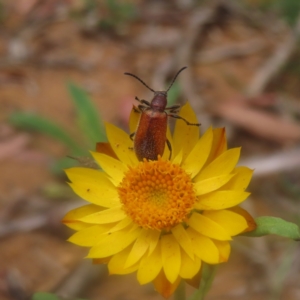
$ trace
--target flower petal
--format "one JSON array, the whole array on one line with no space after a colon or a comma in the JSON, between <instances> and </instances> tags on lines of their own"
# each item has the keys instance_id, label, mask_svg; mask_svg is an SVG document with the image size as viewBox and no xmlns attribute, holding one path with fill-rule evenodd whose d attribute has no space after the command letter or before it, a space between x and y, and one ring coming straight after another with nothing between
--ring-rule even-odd
<instances>
[{"instance_id":1,"label":"flower petal","mask_svg":"<svg viewBox=\"0 0 300 300\"><path fill-rule=\"evenodd\" d=\"M74 192L76 194L83 199L91 203L93 203L99 206L106 207L113 207L120 204L118 196L116 189L107 178L108 184L98 185L90 181L86 182L68 183ZM103 194L103 198L101 197Z\"/></svg>"},{"instance_id":2,"label":"flower petal","mask_svg":"<svg viewBox=\"0 0 300 300\"><path fill-rule=\"evenodd\" d=\"M196 255L195 259L191 259L184 251L181 251L181 257L182 261L180 271L179 273L180 277L187 279L190 279L194 277L199 271L201 267L201 260Z\"/></svg>"},{"instance_id":3,"label":"flower petal","mask_svg":"<svg viewBox=\"0 0 300 300\"><path fill-rule=\"evenodd\" d=\"M188 235L189 235L192 242L195 254L202 260L207 263L211 264L215 264L219 262L219 252L215 244L213 243L211 239L200 234L192 228L188 228L187 231Z\"/></svg>"},{"instance_id":4,"label":"flower petal","mask_svg":"<svg viewBox=\"0 0 300 300\"><path fill-rule=\"evenodd\" d=\"M110 224L104 224L100 225L95 225L79 231L72 235L68 240L69 241L75 244L85 247L91 247L98 243L99 239L98 237L102 234L108 231L113 226Z\"/></svg>"},{"instance_id":5,"label":"flower petal","mask_svg":"<svg viewBox=\"0 0 300 300\"><path fill-rule=\"evenodd\" d=\"M82 167L71 167L73 168L66 169L64 170L69 180L74 183L76 182L87 181L93 181L96 185L99 181L100 183L104 180L107 179L107 175L103 172L100 170L93 169Z\"/></svg>"},{"instance_id":6,"label":"flower petal","mask_svg":"<svg viewBox=\"0 0 300 300\"><path fill-rule=\"evenodd\" d=\"M199 210L218 210L232 207L237 205L244 201L250 194L251 193L240 191L223 190L221 191L217 191L206 194L198 197L198 201L199 202L195 203L194 207Z\"/></svg>"},{"instance_id":7,"label":"flower petal","mask_svg":"<svg viewBox=\"0 0 300 300\"><path fill-rule=\"evenodd\" d=\"M240 207L236 206L229 209L229 210L234 212L244 217L246 221L248 226L246 230L244 230L244 232L248 232L253 230L256 229L257 225L254 219L247 211Z\"/></svg>"},{"instance_id":8,"label":"flower petal","mask_svg":"<svg viewBox=\"0 0 300 300\"><path fill-rule=\"evenodd\" d=\"M137 272L137 278L140 284L145 284L154 280L157 275L158 275L162 268L161 249L161 247L159 243L150 256L144 256L141 261L140 266Z\"/></svg>"},{"instance_id":9,"label":"flower petal","mask_svg":"<svg viewBox=\"0 0 300 300\"><path fill-rule=\"evenodd\" d=\"M92 259L93 264L106 264L110 261L111 257L104 257L106 258L102 258Z\"/></svg>"},{"instance_id":10,"label":"flower petal","mask_svg":"<svg viewBox=\"0 0 300 300\"><path fill-rule=\"evenodd\" d=\"M197 181L194 185L195 191L197 196L203 195L216 190L218 189L227 183L234 175L235 174L224 174L226 175L221 175L202 180Z\"/></svg>"},{"instance_id":11,"label":"flower petal","mask_svg":"<svg viewBox=\"0 0 300 300\"><path fill-rule=\"evenodd\" d=\"M113 232L121 230L132 224L132 219L128 217L126 217L120 221L110 229L110 232Z\"/></svg>"},{"instance_id":12,"label":"flower petal","mask_svg":"<svg viewBox=\"0 0 300 300\"><path fill-rule=\"evenodd\" d=\"M139 236L141 230L138 226L132 230L128 230L128 229L111 233L109 231L101 236L102 239L94 246L91 249L87 257L88 258L96 258L107 257L115 254L123 250L131 244L132 244L135 239Z\"/></svg>"},{"instance_id":13,"label":"flower petal","mask_svg":"<svg viewBox=\"0 0 300 300\"><path fill-rule=\"evenodd\" d=\"M233 170L239 159L240 153L240 148L233 148L226 151L219 156L212 162L203 169L194 179L195 182L212 177L214 177L230 173Z\"/></svg>"},{"instance_id":14,"label":"flower petal","mask_svg":"<svg viewBox=\"0 0 300 300\"><path fill-rule=\"evenodd\" d=\"M172 163L175 164L176 164L180 165L182 161L183 155L182 150L180 150L174 158L173 160L172 158Z\"/></svg>"},{"instance_id":15,"label":"flower petal","mask_svg":"<svg viewBox=\"0 0 300 300\"><path fill-rule=\"evenodd\" d=\"M85 216L102 210L103 208L100 207L96 205L90 204L88 205L82 206L74 209L68 212L64 217L62 221L65 225L75 230L80 230L92 226L89 224L87 224L83 222L79 221L79 219Z\"/></svg>"},{"instance_id":16,"label":"flower petal","mask_svg":"<svg viewBox=\"0 0 300 300\"><path fill-rule=\"evenodd\" d=\"M166 276L162 269L160 272L154 280L153 283L157 292L158 292L166 299L168 298L174 293L178 286L181 280L181 279L179 276L174 283L170 283L166 277Z\"/></svg>"},{"instance_id":17,"label":"flower petal","mask_svg":"<svg viewBox=\"0 0 300 300\"><path fill-rule=\"evenodd\" d=\"M227 262L231 251L230 243L227 241L223 241L213 240L214 243L218 249L219 253L219 261L220 263L225 262Z\"/></svg>"},{"instance_id":18,"label":"flower petal","mask_svg":"<svg viewBox=\"0 0 300 300\"><path fill-rule=\"evenodd\" d=\"M201 268L199 271L193 278L189 279L185 279L185 282L190 285L196 289L199 289L202 276Z\"/></svg>"},{"instance_id":19,"label":"flower petal","mask_svg":"<svg viewBox=\"0 0 300 300\"><path fill-rule=\"evenodd\" d=\"M250 169L246 167L240 166L242 167L238 167L234 168L233 173L235 174L233 178L223 187L223 189L230 190L246 190L249 184L253 174L253 170Z\"/></svg>"},{"instance_id":20,"label":"flower petal","mask_svg":"<svg viewBox=\"0 0 300 300\"><path fill-rule=\"evenodd\" d=\"M168 235L163 235L161 238L161 247L162 261L164 272L166 276L167 279L172 283L174 283L178 277L181 263L181 257L180 248L178 243L172 234L166 234Z\"/></svg>"},{"instance_id":21,"label":"flower petal","mask_svg":"<svg viewBox=\"0 0 300 300\"><path fill-rule=\"evenodd\" d=\"M190 174L192 178L197 174L198 174L204 165L210 153L212 144L213 138L212 128L210 127L198 141L185 160L182 164L182 166L188 174Z\"/></svg>"},{"instance_id":22,"label":"flower petal","mask_svg":"<svg viewBox=\"0 0 300 300\"><path fill-rule=\"evenodd\" d=\"M134 104L133 106L130 114L129 121L129 126L130 134L134 133L136 131L139 121L141 114L139 111L139 110Z\"/></svg>"},{"instance_id":23,"label":"flower petal","mask_svg":"<svg viewBox=\"0 0 300 300\"><path fill-rule=\"evenodd\" d=\"M149 242L152 238L153 234L153 230L146 229L142 229L141 233L135 242L125 262L125 268L127 268L131 266L140 260L143 255L145 254L149 247Z\"/></svg>"},{"instance_id":24,"label":"flower petal","mask_svg":"<svg viewBox=\"0 0 300 300\"><path fill-rule=\"evenodd\" d=\"M108 209L107 209L88 215L81 218L80 221L93 224L103 224L116 222L124 219L126 216L125 212L122 210L122 206L117 206L119 207L115 207Z\"/></svg>"},{"instance_id":25,"label":"flower petal","mask_svg":"<svg viewBox=\"0 0 300 300\"><path fill-rule=\"evenodd\" d=\"M121 162L125 163L127 165L133 166L138 163L138 161L134 152L131 148L133 147L133 143L128 134L124 132L124 131L113 125L108 123L105 124L106 129L107 137L113 150Z\"/></svg>"},{"instance_id":26,"label":"flower petal","mask_svg":"<svg viewBox=\"0 0 300 300\"><path fill-rule=\"evenodd\" d=\"M195 230L201 234L206 236L212 238L219 240L231 240L231 236L226 232L224 228L221 227L218 223L207 217L201 214L197 213L193 213L189 220L188 221L188 225Z\"/></svg>"},{"instance_id":27,"label":"flower petal","mask_svg":"<svg viewBox=\"0 0 300 300\"><path fill-rule=\"evenodd\" d=\"M155 249L159 241L160 235L160 231L155 230L151 230L149 238L149 248L148 255L150 256Z\"/></svg>"},{"instance_id":28,"label":"flower petal","mask_svg":"<svg viewBox=\"0 0 300 300\"><path fill-rule=\"evenodd\" d=\"M188 125L182 120L178 119L176 122L173 136L174 156L176 156L181 149L183 152L183 160L188 155L195 145L198 140L199 136L199 126L192 126ZM197 117L196 117L195 113L188 102L180 110L179 116L185 119L191 123L198 123Z\"/></svg>"},{"instance_id":29,"label":"flower petal","mask_svg":"<svg viewBox=\"0 0 300 300\"><path fill-rule=\"evenodd\" d=\"M132 273L138 270L139 265L137 264L135 265L125 269L120 270L117 274L120 275L124 275ZM119 259L120 260L122 260L123 257L120 257L117 261L116 260L114 264L116 264L114 265L118 264Z\"/></svg>"},{"instance_id":30,"label":"flower petal","mask_svg":"<svg viewBox=\"0 0 300 300\"><path fill-rule=\"evenodd\" d=\"M211 151L206 163L206 165L207 165L217 158L220 155L227 150L227 142L225 128L217 128L213 129L213 141Z\"/></svg>"},{"instance_id":31,"label":"flower petal","mask_svg":"<svg viewBox=\"0 0 300 300\"><path fill-rule=\"evenodd\" d=\"M223 228L225 229L227 233L231 236L234 236L244 231L248 226L248 225L244 217L240 216L240 215L228 210L219 210L217 211L205 211L204 210L203 215L212 220L218 224Z\"/></svg>"},{"instance_id":32,"label":"flower petal","mask_svg":"<svg viewBox=\"0 0 300 300\"><path fill-rule=\"evenodd\" d=\"M109 156L104 154L95 152L91 152L92 155L96 161L101 167L105 173L107 173L110 177L113 183L117 186L122 180L126 171L128 171L128 168L124 163Z\"/></svg>"},{"instance_id":33,"label":"flower petal","mask_svg":"<svg viewBox=\"0 0 300 300\"><path fill-rule=\"evenodd\" d=\"M102 153L112 157L116 159L118 159L118 158L113 150L113 149L110 144L111 143L105 142L99 142L97 143L96 144L96 152Z\"/></svg>"},{"instance_id":34,"label":"flower petal","mask_svg":"<svg viewBox=\"0 0 300 300\"><path fill-rule=\"evenodd\" d=\"M178 224L178 225L172 228L171 231L175 238L179 244L190 257L192 259L194 259L194 255L191 241L184 228L181 224Z\"/></svg>"},{"instance_id":35,"label":"flower petal","mask_svg":"<svg viewBox=\"0 0 300 300\"><path fill-rule=\"evenodd\" d=\"M133 272L137 270L138 268L138 264L132 266L128 268L124 266L124 265L131 250L131 247L127 247L127 248L116 254L111 258L108 264L109 275L110 274L128 274Z\"/></svg>"}]
</instances>

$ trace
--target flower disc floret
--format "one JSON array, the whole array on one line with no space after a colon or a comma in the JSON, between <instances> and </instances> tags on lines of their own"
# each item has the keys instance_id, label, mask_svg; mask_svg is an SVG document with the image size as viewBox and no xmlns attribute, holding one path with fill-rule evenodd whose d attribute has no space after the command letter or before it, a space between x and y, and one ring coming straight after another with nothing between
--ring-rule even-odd
<instances>
[{"instance_id":1,"label":"flower disc floret","mask_svg":"<svg viewBox=\"0 0 300 300\"><path fill-rule=\"evenodd\" d=\"M194 204L197 199L191 178L179 165L173 164L169 161L165 161L160 158L156 161L146 161L139 163L137 167L132 168L127 172L118 188L119 197L125 212L135 223L144 228L163 230L169 230L176 225L185 221Z\"/></svg>"}]
</instances>

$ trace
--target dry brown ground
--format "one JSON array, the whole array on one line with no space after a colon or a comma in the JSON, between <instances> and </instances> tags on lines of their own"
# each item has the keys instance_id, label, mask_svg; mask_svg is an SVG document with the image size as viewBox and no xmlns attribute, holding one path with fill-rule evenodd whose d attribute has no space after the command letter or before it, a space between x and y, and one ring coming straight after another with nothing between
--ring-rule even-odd
<instances>
[{"instance_id":1,"label":"dry brown ground","mask_svg":"<svg viewBox=\"0 0 300 300\"><path fill-rule=\"evenodd\" d=\"M31 111L55 121L75 134L74 123L74 110L65 86L66 80L71 80L87 90L105 121L124 126L135 95L149 99L150 95L142 85L122 74L127 71L137 74L156 89L164 88L166 80L181 66L180 48L190 33L187 29L194 12L180 10L174 4L170 7L153 2L154 4L138 1L138 20L123 27L118 34L105 33L98 29L84 30L81 22L68 18L53 21L50 17L57 14L54 6L46 18L38 9L36 22L28 23L28 14L19 12L15 7L10 8L10 17L6 19L0 33L0 192L0 235L0 299L22 299L36 291L69 291L66 285L70 275L80 268L83 276L91 277L76 296L99 300L103 299L161 299L150 286L139 286L134 276L106 276L106 272L82 263L85 251L64 241L71 233L58 222L68 208L79 202L72 193L61 191L65 178L58 178L48 170L53 160L68 155L68 150L50 138L36 133L14 129L8 122L8 116L15 111ZM299 139L299 124L290 121L291 117L281 102L276 80L269 85L268 94L264 91L252 98L246 97L244 92L259 68L285 39L287 32L286 27L271 28L261 23L252 26L242 14L219 12L218 19L210 18L204 28L196 28L199 32L188 50L189 77L180 80L184 94L198 111L204 129L211 123L228 125L231 146L242 144L247 155L266 154L293 148ZM299 248L285 240L274 237L250 242L240 238L235 244L229 263L221 266L207 300L244 299L280 299L291 300L300 299ZM254 193L248 205L255 215L273 214L297 221L299 207L294 194L288 194L278 184L278 176L276 171L272 176L256 179L250 188ZM221 58L219 62L201 63L200 53L212 54L213 50L245 44L239 55L228 58ZM287 83L290 98L297 99L299 92L285 76L283 82ZM8 50L14 38L19 44L20 58ZM300 173L293 172L286 177L297 185ZM261 128L256 128L258 116L262 116ZM252 53L246 53L247 46L258 49ZM249 111L253 113L253 118L248 118ZM292 107L299 109L298 101ZM189 87L188 79L194 83ZM70 286L73 293L77 288Z\"/></svg>"}]
</instances>

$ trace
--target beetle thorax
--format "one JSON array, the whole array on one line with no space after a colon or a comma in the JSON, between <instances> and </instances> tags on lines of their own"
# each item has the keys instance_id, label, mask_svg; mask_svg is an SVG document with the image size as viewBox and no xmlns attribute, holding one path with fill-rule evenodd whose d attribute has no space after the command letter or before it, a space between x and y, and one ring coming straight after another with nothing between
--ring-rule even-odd
<instances>
[{"instance_id":1,"label":"beetle thorax","mask_svg":"<svg viewBox=\"0 0 300 300\"><path fill-rule=\"evenodd\" d=\"M162 113L165 109L167 105L167 92L163 91L158 91L157 93L156 91L153 100L151 101L151 105L150 105L152 109L156 111L161 111Z\"/></svg>"}]
</instances>

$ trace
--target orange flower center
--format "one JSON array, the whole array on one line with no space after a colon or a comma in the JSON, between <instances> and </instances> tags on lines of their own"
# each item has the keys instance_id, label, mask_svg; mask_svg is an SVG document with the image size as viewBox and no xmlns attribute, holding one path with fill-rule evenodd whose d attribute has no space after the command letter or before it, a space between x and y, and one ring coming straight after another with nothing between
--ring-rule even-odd
<instances>
[{"instance_id":1,"label":"orange flower center","mask_svg":"<svg viewBox=\"0 0 300 300\"><path fill-rule=\"evenodd\" d=\"M185 221L196 200L196 196L193 188L193 184L191 178L179 165L173 164L169 161L164 161L160 158L156 161L149 161L145 160L139 163L137 167L131 169L127 172L118 188L120 199L123 204L123 208L127 215L131 217L134 222L143 227L160 230L169 230L177 224Z\"/></svg>"}]
</instances>

